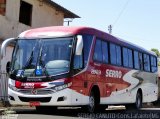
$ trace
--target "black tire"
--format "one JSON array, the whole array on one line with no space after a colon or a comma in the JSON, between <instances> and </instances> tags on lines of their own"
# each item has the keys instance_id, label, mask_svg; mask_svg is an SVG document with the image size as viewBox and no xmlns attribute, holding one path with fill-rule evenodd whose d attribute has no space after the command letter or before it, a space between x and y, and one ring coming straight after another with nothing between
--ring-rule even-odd
<instances>
[{"instance_id":1,"label":"black tire","mask_svg":"<svg viewBox=\"0 0 160 119\"><path fill-rule=\"evenodd\" d=\"M135 107L138 111L139 110L142 108L142 95L138 90L136 97Z\"/></svg>"},{"instance_id":2,"label":"black tire","mask_svg":"<svg viewBox=\"0 0 160 119\"><path fill-rule=\"evenodd\" d=\"M125 106L127 110L136 110L134 109L139 110L142 108L142 93L141 95L140 91L138 91L136 96L136 100L134 104L126 104Z\"/></svg>"},{"instance_id":3,"label":"black tire","mask_svg":"<svg viewBox=\"0 0 160 119\"><path fill-rule=\"evenodd\" d=\"M94 92L91 92L90 96L89 97L89 104L85 106L82 107L82 110L85 111L89 112L90 113L94 113L96 111L96 107L97 103L96 105L96 100Z\"/></svg>"}]
</instances>

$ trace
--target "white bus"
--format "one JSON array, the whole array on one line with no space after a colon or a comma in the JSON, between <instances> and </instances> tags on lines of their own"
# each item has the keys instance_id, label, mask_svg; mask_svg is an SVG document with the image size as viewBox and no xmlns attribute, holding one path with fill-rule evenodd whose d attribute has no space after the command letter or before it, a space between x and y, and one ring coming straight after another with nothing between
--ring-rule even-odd
<instances>
[{"instance_id":1,"label":"white bus","mask_svg":"<svg viewBox=\"0 0 160 119\"><path fill-rule=\"evenodd\" d=\"M13 105L27 105L36 106L37 110L43 109L46 106L81 106L91 112L99 109L106 105L123 104L127 105L132 103L135 108L140 109L143 103L156 101L158 97L158 85L157 62L157 58L155 54L140 47L93 28L83 27L49 27L33 29L23 32L16 38L7 39L7 40L3 42L1 51L2 57L5 52L5 47L9 42L14 41L15 43L11 64L7 69L9 74L8 90L9 102Z\"/></svg>"}]
</instances>

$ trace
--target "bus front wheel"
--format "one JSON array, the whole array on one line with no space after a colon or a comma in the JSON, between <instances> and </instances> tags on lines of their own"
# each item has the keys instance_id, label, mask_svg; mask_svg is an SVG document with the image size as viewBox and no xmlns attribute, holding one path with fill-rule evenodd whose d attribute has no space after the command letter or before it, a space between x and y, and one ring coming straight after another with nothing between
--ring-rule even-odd
<instances>
[{"instance_id":1,"label":"bus front wheel","mask_svg":"<svg viewBox=\"0 0 160 119\"><path fill-rule=\"evenodd\" d=\"M92 113L95 111L96 101L94 92L91 92L90 96L89 97L89 105L87 105L88 110L91 114Z\"/></svg>"},{"instance_id":2,"label":"bus front wheel","mask_svg":"<svg viewBox=\"0 0 160 119\"><path fill-rule=\"evenodd\" d=\"M91 113L95 112L96 106L96 102L95 93L93 92L92 91L89 97L89 104L81 108L83 109L83 110Z\"/></svg>"}]
</instances>

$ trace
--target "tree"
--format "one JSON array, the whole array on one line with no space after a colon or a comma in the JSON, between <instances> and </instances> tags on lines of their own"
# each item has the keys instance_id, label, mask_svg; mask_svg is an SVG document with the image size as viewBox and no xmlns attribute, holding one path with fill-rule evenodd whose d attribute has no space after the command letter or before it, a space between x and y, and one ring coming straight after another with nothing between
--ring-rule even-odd
<instances>
[{"instance_id":1,"label":"tree","mask_svg":"<svg viewBox=\"0 0 160 119\"><path fill-rule=\"evenodd\" d=\"M151 51L155 52L158 58L159 56L160 58L160 53L158 49L154 48L152 48Z\"/></svg>"}]
</instances>

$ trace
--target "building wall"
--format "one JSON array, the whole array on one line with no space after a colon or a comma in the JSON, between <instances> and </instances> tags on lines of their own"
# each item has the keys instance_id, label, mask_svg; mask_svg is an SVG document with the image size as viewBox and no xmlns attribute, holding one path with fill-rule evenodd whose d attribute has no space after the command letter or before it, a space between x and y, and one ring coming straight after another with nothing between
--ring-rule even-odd
<instances>
[{"instance_id":1,"label":"building wall","mask_svg":"<svg viewBox=\"0 0 160 119\"><path fill-rule=\"evenodd\" d=\"M13 37L17 37L18 35L19 34L25 30L32 28L42 27L49 26L58 26L63 25L64 14L62 12L58 11L56 11L56 8L55 8L50 5L43 2L42 4L39 0L22 0L30 4L32 4L33 8L32 9L32 19L31 26L28 26L19 22L20 3L20 0L6 0L0 0L0 39L1 41L7 38ZM7 47L7 57L5 57L2 61L2 68L5 72L6 61L8 61L11 59L12 49L10 46L8 49ZM1 3L3 2L5 3L6 2L7 3L2 6L6 9L3 9L1 13ZM4 12L5 10L5 14ZM7 6L4 6L5 5Z\"/></svg>"},{"instance_id":2,"label":"building wall","mask_svg":"<svg viewBox=\"0 0 160 119\"><path fill-rule=\"evenodd\" d=\"M5 15L6 7L6 0L0 0L0 14Z\"/></svg>"},{"instance_id":3,"label":"building wall","mask_svg":"<svg viewBox=\"0 0 160 119\"><path fill-rule=\"evenodd\" d=\"M18 34L27 29L40 27L49 26L56 26L63 25L64 14L61 12L56 11L56 9L49 5L45 3L42 3L42 6L41 3L40 4L39 0L22 0L33 5L32 14L32 25L30 26L25 25L21 23L19 23L19 18L20 4L20 0L7 0L6 3L6 11L5 15L6 16L0 15L0 19L1 25L0 23L0 28L4 28L2 29L0 29L0 38L3 39L10 37L16 37Z\"/></svg>"}]
</instances>

